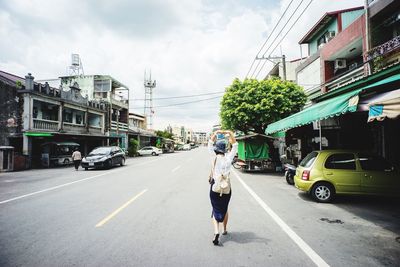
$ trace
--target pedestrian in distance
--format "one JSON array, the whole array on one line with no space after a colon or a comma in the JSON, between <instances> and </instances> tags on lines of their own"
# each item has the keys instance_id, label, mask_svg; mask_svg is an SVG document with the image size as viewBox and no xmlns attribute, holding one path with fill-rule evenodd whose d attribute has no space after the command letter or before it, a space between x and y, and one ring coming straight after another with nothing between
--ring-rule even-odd
<instances>
[{"instance_id":1,"label":"pedestrian in distance","mask_svg":"<svg viewBox=\"0 0 400 267\"><path fill-rule=\"evenodd\" d=\"M220 229L221 223L223 227L222 235L227 235L228 211L228 207L232 192L229 176L233 160L238 150L238 145L232 131L225 131L219 130L213 133L208 143L208 149L211 156L212 166L210 176L209 175L210 190L209 194L212 207L212 212L211 217L214 230L214 236L212 241L214 245L219 245ZM227 134L231 148L230 152L226 152L226 144L225 137ZM217 136L222 136L223 138L217 141Z\"/></svg>"},{"instance_id":2,"label":"pedestrian in distance","mask_svg":"<svg viewBox=\"0 0 400 267\"><path fill-rule=\"evenodd\" d=\"M74 163L75 169L77 172L82 159L82 156L78 148L76 148L72 155L72 159Z\"/></svg>"}]
</instances>

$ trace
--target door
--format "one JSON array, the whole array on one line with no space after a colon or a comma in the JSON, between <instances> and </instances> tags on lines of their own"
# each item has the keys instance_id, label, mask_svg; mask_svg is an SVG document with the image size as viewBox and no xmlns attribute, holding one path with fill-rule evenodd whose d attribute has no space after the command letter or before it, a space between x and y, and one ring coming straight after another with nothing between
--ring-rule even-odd
<instances>
[{"instance_id":1,"label":"door","mask_svg":"<svg viewBox=\"0 0 400 267\"><path fill-rule=\"evenodd\" d=\"M375 155L367 154L360 153L358 158L361 166L363 175L362 180L361 186L363 192L367 193L380 194L392 194L400 191L399 189L400 185L400 180L399 173L395 171L392 165L383 158L379 156Z\"/></svg>"},{"instance_id":2,"label":"door","mask_svg":"<svg viewBox=\"0 0 400 267\"><path fill-rule=\"evenodd\" d=\"M353 153L335 153L328 156L325 162L323 172L325 179L331 182L335 185L336 191L338 193L351 193L360 192L361 188L361 176L359 171L357 171L355 157Z\"/></svg>"},{"instance_id":3,"label":"door","mask_svg":"<svg viewBox=\"0 0 400 267\"><path fill-rule=\"evenodd\" d=\"M143 155L150 155L151 153L151 148L147 147L144 147L143 150Z\"/></svg>"}]
</instances>

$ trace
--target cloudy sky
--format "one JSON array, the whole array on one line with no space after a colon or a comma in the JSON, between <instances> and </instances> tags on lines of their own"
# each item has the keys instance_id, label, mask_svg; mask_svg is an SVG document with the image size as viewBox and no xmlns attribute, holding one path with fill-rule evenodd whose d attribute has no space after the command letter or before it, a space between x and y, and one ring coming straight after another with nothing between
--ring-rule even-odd
<instances>
[{"instance_id":1,"label":"cloudy sky","mask_svg":"<svg viewBox=\"0 0 400 267\"><path fill-rule=\"evenodd\" d=\"M71 0L0 0L0 69L21 76L31 72L38 79L51 79L67 74L67 68L70 63L71 52L80 54L83 63L85 74L109 74L130 88L131 111L143 113L143 103L144 93L143 82L144 70L152 70L152 78L157 79L157 86L154 91L155 98L223 92L235 77L244 78L256 54L291 1L291 5L282 21L268 43L268 47L276 38L273 48L281 38L275 36L286 22L291 14L300 3L299 8L280 36L285 33L309 2L309 0L181 0L89 0L85 1ZM198 97L161 100L154 100L155 111L154 128L162 129L169 125L184 125L195 130L209 130L211 126L219 121L219 94ZM314 0L273 54L278 56L284 53L289 60L300 58L300 49L297 43L306 32L325 12L363 5L364 0ZM186 105L168 106L175 104L200 100L213 97L214 99ZM266 67L260 73L260 77L270 69Z\"/></svg>"}]
</instances>

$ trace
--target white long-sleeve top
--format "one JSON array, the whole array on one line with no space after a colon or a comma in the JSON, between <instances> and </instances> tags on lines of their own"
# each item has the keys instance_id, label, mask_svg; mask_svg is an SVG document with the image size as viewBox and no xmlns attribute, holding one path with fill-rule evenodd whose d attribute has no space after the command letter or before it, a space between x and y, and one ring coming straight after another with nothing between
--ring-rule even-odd
<instances>
[{"instance_id":1,"label":"white long-sleeve top","mask_svg":"<svg viewBox=\"0 0 400 267\"><path fill-rule=\"evenodd\" d=\"M230 172L232 164L232 162L238 150L238 144L237 142L233 144L232 145L232 150L227 153L225 153L225 156L221 155L217 155L214 151L214 142L211 140L209 140L208 145L208 149L211 156L211 163L213 167L215 160L215 166L214 171L212 175L213 178L219 177L222 175L226 175Z\"/></svg>"}]
</instances>

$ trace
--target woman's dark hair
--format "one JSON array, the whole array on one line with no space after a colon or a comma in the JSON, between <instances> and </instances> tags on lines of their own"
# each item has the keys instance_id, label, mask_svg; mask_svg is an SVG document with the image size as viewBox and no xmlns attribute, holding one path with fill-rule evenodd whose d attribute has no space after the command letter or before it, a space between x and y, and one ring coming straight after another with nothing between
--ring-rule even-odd
<instances>
[{"instance_id":1,"label":"woman's dark hair","mask_svg":"<svg viewBox=\"0 0 400 267\"><path fill-rule=\"evenodd\" d=\"M225 155L225 153L219 151L215 151L216 155Z\"/></svg>"}]
</instances>

